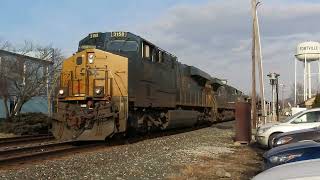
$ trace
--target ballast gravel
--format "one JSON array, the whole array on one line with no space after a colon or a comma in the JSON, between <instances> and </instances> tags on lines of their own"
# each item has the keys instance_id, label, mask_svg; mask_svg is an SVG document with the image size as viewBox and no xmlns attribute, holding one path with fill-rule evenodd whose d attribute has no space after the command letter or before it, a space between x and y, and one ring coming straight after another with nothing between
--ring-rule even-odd
<instances>
[{"instance_id":1,"label":"ballast gravel","mask_svg":"<svg viewBox=\"0 0 320 180\"><path fill-rule=\"evenodd\" d=\"M230 128L219 128L219 125L173 135L144 140L130 144L108 147L91 152L85 152L53 160L44 161L39 164L34 164L23 166L18 169L0 170L0 179L36 179L104 179L114 179L119 180L128 179L132 180L139 179L201 179L245 179L255 174L259 171L260 161L259 153L247 146L235 146L232 139L234 134L231 121L225 124ZM238 153L245 153L248 157L248 163L244 163L243 154ZM241 165L245 168L230 169L232 165L237 166ZM257 166L251 170L249 166ZM248 174L247 169L250 171Z\"/></svg>"}]
</instances>

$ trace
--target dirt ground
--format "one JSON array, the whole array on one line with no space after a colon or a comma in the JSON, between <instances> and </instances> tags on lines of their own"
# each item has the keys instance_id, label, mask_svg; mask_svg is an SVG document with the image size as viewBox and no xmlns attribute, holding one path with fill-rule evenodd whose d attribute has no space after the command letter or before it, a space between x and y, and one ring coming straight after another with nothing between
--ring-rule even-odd
<instances>
[{"instance_id":1,"label":"dirt ground","mask_svg":"<svg viewBox=\"0 0 320 180\"><path fill-rule=\"evenodd\" d=\"M206 161L201 163L196 163L188 165L178 166L177 169L180 173L180 175L176 175L168 177L168 179L173 180L196 179L228 179L239 180L250 179L261 171L262 163L261 165L262 160L261 155L263 151L254 147L246 146L242 146L235 149L235 151L231 154L224 154L219 156L215 158L210 158L205 156L199 157Z\"/></svg>"},{"instance_id":2,"label":"dirt ground","mask_svg":"<svg viewBox=\"0 0 320 180\"><path fill-rule=\"evenodd\" d=\"M253 143L252 144L246 145L234 144L233 151L223 153L215 157L210 157L207 155L200 155L199 158L203 160L196 163L192 163L187 165L176 166L177 174L168 177L169 180L199 179L222 179L243 180L250 179L262 171L262 155L266 150L259 148L257 144ZM232 136L234 136L234 122L228 122L212 126L220 129L224 129L227 131L231 131ZM229 144L233 143L229 138L225 139L221 137L220 141L225 140L224 144Z\"/></svg>"}]
</instances>

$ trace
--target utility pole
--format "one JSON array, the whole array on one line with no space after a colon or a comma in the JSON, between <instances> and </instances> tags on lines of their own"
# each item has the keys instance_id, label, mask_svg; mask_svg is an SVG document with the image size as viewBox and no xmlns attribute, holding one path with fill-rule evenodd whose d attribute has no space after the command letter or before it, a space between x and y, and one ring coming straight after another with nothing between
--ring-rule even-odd
<instances>
[{"instance_id":1,"label":"utility pole","mask_svg":"<svg viewBox=\"0 0 320 180\"><path fill-rule=\"evenodd\" d=\"M251 102L252 114L252 120L253 128L256 129L257 112L256 101L256 76L255 76L256 74L255 65L256 67L255 63L256 59L255 61L255 55L254 51L255 47L254 39L253 38L252 51L253 51L252 54L252 98Z\"/></svg>"},{"instance_id":2,"label":"utility pole","mask_svg":"<svg viewBox=\"0 0 320 180\"><path fill-rule=\"evenodd\" d=\"M277 104L276 111L276 116L278 122L279 120L279 87L278 78L277 76L276 90L276 106Z\"/></svg>"},{"instance_id":3,"label":"utility pole","mask_svg":"<svg viewBox=\"0 0 320 180\"><path fill-rule=\"evenodd\" d=\"M279 84L280 88L281 86L281 98L282 104L281 102L282 106L282 114L284 111L284 105L285 107L284 102L284 90L285 86L283 83Z\"/></svg>"},{"instance_id":4,"label":"utility pole","mask_svg":"<svg viewBox=\"0 0 320 180\"><path fill-rule=\"evenodd\" d=\"M265 125L266 121L266 112L265 101L264 82L263 64L262 61L262 52L260 35L259 20L257 13L257 9L260 4L261 6L261 2L257 2L256 4L255 13L255 17L256 21L253 23L256 23L255 34L256 38L255 38L257 46L256 53L257 53L257 57L259 73L259 79L261 102L261 111L262 117L261 119L264 123Z\"/></svg>"},{"instance_id":5,"label":"utility pole","mask_svg":"<svg viewBox=\"0 0 320 180\"><path fill-rule=\"evenodd\" d=\"M251 0L252 12L252 19L253 17L252 26L252 101L251 99L252 122L253 128L256 129L257 121L256 123L257 118L257 114L256 99L256 60L256 30L256 10L257 4L256 0Z\"/></svg>"}]
</instances>

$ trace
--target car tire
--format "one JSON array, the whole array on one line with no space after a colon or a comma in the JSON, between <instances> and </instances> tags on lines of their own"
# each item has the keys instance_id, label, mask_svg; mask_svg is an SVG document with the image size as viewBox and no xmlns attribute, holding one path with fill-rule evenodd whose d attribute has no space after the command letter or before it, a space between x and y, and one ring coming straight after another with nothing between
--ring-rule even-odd
<instances>
[{"instance_id":1,"label":"car tire","mask_svg":"<svg viewBox=\"0 0 320 180\"><path fill-rule=\"evenodd\" d=\"M268 143L268 147L271 148L272 148L272 143L275 137L279 134L281 134L279 131L278 133L274 133L269 136Z\"/></svg>"}]
</instances>

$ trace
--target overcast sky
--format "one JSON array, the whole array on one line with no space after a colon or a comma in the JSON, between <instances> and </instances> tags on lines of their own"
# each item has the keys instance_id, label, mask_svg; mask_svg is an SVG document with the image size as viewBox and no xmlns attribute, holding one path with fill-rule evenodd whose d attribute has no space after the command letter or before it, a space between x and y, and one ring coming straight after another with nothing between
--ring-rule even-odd
<instances>
[{"instance_id":1,"label":"overcast sky","mask_svg":"<svg viewBox=\"0 0 320 180\"><path fill-rule=\"evenodd\" d=\"M227 79L229 83L248 93L251 88L250 82L251 60L251 23L250 0L161 0L156 1L146 0L133 1L129 0L116 1L106 0L70 0L66 1L58 0L53 1L33 0L1 0L0 9L0 39L8 40L16 44L20 43L24 40L30 40L39 44L52 44L56 47L62 49L66 56L70 55L76 51L78 41L91 32L122 31L129 31L144 37L164 49L178 56L179 60L183 63L196 66L216 77ZM281 73L280 81L286 85L288 94L294 79L294 56L297 43L309 40L318 41L320 37L319 27L320 7L320 0L263 0L259 10L260 25L264 67L265 74L272 72ZM268 98L270 93L267 77L265 79L266 91ZM313 71L317 70L314 66Z\"/></svg>"}]
</instances>

